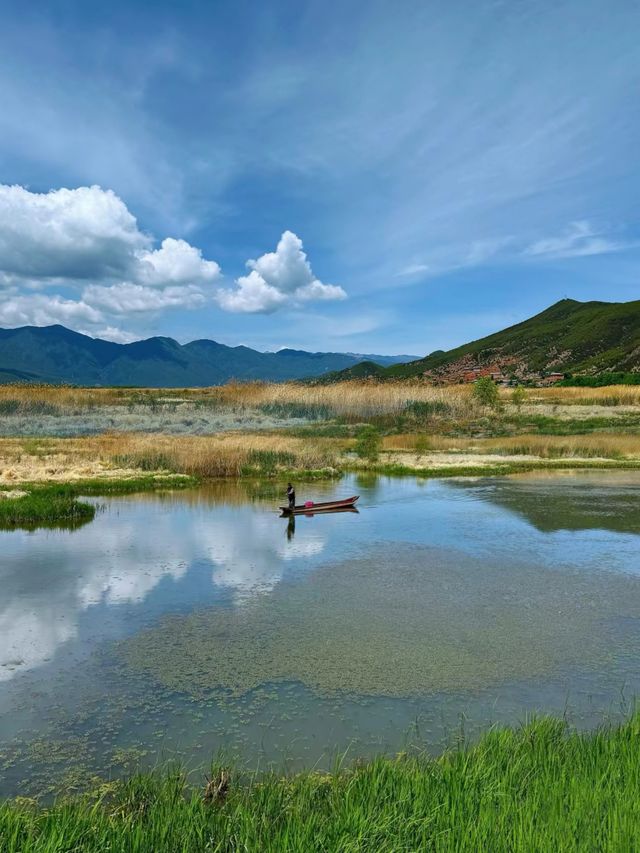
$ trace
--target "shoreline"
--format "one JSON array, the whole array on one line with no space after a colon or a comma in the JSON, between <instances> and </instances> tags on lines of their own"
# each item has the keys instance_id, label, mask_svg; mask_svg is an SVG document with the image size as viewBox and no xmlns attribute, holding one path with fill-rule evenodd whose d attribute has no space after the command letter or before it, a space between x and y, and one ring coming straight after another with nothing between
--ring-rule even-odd
<instances>
[{"instance_id":1,"label":"shoreline","mask_svg":"<svg viewBox=\"0 0 640 853\"><path fill-rule=\"evenodd\" d=\"M289 851L364 850L507 850L525 853L532 850L634 849L640 823L640 776L637 771L640 719L637 712L624 723L583 733L569 727L566 721L545 716L519 727L497 727L488 730L474 745L460 745L433 759L424 754L380 757L346 767L340 761L332 773L308 771L289 776L270 774L248 776L215 763L199 788L188 785L186 772L180 767L141 773L120 781L97 780L89 793L60 796L52 806L41 805L33 799L18 798L0 803L0 840L6 853L81 849L86 853L115 850L199 853L203 850Z\"/></svg>"},{"instance_id":2,"label":"shoreline","mask_svg":"<svg viewBox=\"0 0 640 853\"><path fill-rule=\"evenodd\" d=\"M0 480L0 530L29 529L46 526L77 526L91 521L95 515L96 507L79 499L83 497L102 497L176 489L182 490L217 480L256 481L278 483L293 480L305 481L341 479L344 474L383 476L405 476L434 479L499 477L540 472L581 471L608 471L617 470L640 471L640 460L576 457L559 459L539 457L518 461L496 454L482 457L481 464L477 464L472 454L464 454L464 464L456 464L454 454L448 454L446 464L434 464L438 454L428 454L423 465L413 452L380 453L394 461L386 461L382 458L371 462L340 456L333 465L322 468L284 467L277 460L267 459L272 463L266 470L262 459L257 459L255 465L245 465L240 473L210 476L166 469L145 473L140 468L122 471L105 468L101 476L77 479L72 469L65 480L65 470L56 471L49 480L15 478L9 482ZM405 464L401 461L404 456L410 461Z\"/></svg>"}]
</instances>

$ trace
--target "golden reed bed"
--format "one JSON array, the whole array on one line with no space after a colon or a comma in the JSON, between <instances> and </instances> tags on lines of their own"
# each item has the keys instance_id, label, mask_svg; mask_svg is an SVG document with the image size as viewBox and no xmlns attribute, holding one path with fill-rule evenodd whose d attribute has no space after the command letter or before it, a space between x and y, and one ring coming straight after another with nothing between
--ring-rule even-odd
<instances>
[{"instance_id":1,"label":"golden reed bed","mask_svg":"<svg viewBox=\"0 0 640 853\"><path fill-rule=\"evenodd\" d=\"M94 388L40 385L0 385L0 402L17 400L23 403L41 404L45 403L62 408L73 408L128 405L198 402L226 407L255 407L277 404L293 404L305 406L326 406L337 415L353 414L372 415L399 412L410 402L444 403L460 412L472 404L472 385L435 387L415 381L384 383L354 380L330 385L307 385L299 383L234 383L206 388L167 389ZM601 388L526 388L527 404L561 405L640 405L640 386L610 386ZM501 388L500 397L505 403L510 401L512 388Z\"/></svg>"}]
</instances>

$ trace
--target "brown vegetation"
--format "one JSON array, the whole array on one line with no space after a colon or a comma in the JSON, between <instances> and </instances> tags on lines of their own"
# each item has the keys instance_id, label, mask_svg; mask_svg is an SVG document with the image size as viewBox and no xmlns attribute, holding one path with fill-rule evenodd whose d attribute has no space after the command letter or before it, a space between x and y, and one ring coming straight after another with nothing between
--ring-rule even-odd
<instances>
[{"instance_id":1,"label":"brown vegetation","mask_svg":"<svg viewBox=\"0 0 640 853\"><path fill-rule=\"evenodd\" d=\"M606 458L640 460L640 435L593 433L588 435L554 436L523 434L515 436L492 438L454 438L445 436L412 434L385 436L382 449L389 451L404 451L428 453L467 454L487 454L513 456L525 455L544 459L561 458Z\"/></svg>"},{"instance_id":2,"label":"brown vegetation","mask_svg":"<svg viewBox=\"0 0 640 853\"><path fill-rule=\"evenodd\" d=\"M105 431L97 435L72 438L0 438L0 486L32 482L75 482L88 479L134 479L142 472L158 473L177 472L201 478L253 476L275 477L289 473L327 474L356 465L353 438L357 424L370 423L384 435L379 464L435 469L473 466L498 467L514 461L553 464L553 460L614 461L636 465L640 460L640 436L638 429L640 388L625 386L609 388L528 388L525 400L513 400L513 389L500 389L497 407L484 406L474 397L472 386L433 387L420 382L387 382L353 381L332 385L246 383L199 389L82 389L47 386L0 386L0 414L8 425L12 408L22 407L22 424L37 421L23 412L49 406L56 411L74 409L84 423L82 412L105 410L109 416L96 418L100 425L125 423L126 419L112 419L113 407L138 407L137 422L150 432ZM202 435L169 433L172 425L166 412L173 407L197 408L229 413L216 434ZM262 431L251 431L251 413L266 413ZM286 432L270 428L295 423L315 422L319 427L291 428ZM584 435L566 435L567 431L588 433ZM595 419L586 428L581 426L589 418ZM58 430L58 418L49 416ZM535 434L556 431L557 435Z\"/></svg>"},{"instance_id":3,"label":"brown vegetation","mask_svg":"<svg viewBox=\"0 0 640 853\"><path fill-rule=\"evenodd\" d=\"M297 439L279 435L227 433L214 436L176 436L127 433L110 433L98 436L67 439L0 439L0 484L13 484L27 482L65 482L99 478L120 479L139 477L141 472L175 472L203 478L230 477L253 473L271 476L281 471L314 471L333 468L336 464L335 444L327 441Z\"/></svg>"}]
</instances>

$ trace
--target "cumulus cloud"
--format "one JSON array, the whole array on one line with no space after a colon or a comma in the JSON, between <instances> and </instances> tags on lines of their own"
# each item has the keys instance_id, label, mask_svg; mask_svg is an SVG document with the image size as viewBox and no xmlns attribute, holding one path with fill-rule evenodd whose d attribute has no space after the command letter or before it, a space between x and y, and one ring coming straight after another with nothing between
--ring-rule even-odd
<instances>
[{"instance_id":1,"label":"cumulus cloud","mask_svg":"<svg viewBox=\"0 0 640 853\"><path fill-rule=\"evenodd\" d=\"M0 185L0 287L4 287L6 296L0 308L0 323L13 326L26 324L47 325L52 323L89 324L90 333L125 342L136 337L105 322L105 314L120 315L156 312L172 308L199 308L214 297L212 283L221 276L219 264L203 257L201 250L182 239L166 238L154 249L152 237L140 230L135 218L116 194L96 186L54 190L38 194L19 186ZM81 298L71 299L68 291L82 287ZM44 294L65 287L66 294Z\"/></svg>"},{"instance_id":2,"label":"cumulus cloud","mask_svg":"<svg viewBox=\"0 0 640 853\"><path fill-rule=\"evenodd\" d=\"M57 278L86 279L125 275L129 272L138 252L149 248L152 240L139 230L135 218L116 194L97 186L52 190L47 193L33 193L20 186L0 185L0 265L6 276L52 279Z\"/></svg>"},{"instance_id":3,"label":"cumulus cloud","mask_svg":"<svg viewBox=\"0 0 640 853\"><path fill-rule=\"evenodd\" d=\"M206 304L207 298L200 288L194 285L172 286L158 289L128 282L110 286L90 285L83 292L83 301L113 314L127 314L141 312L162 310L171 307L196 308Z\"/></svg>"},{"instance_id":4,"label":"cumulus cloud","mask_svg":"<svg viewBox=\"0 0 640 853\"><path fill-rule=\"evenodd\" d=\"M291 231L285 231L282 235L275 252L266 253L256 260L247 260L247 266L250 270L249 274L236 279L236 290L223 289L218 292L217 301L224 310L245 313L271 313L286 305L315 300L333 300L346 298L346 292L339 286L324 284L314 276L300 238Z\"/></svg>"},{"instance_id":5,"label":"cumulus cloud","mask_svg":"<svg viewBox=\"0 0 640 853\"><path fill-rule=\"evenodd\" d=\"M166 238L162 243L160 249L146 252L140 255L139 264L139 280L150 285L182 284L193 283L207 283L216 280L221 274L220 266L214 261L204 260L201 250L180 239Z\"/></svg>"},{"instance_id":6,"label":"cumulus cloud","mask_svg":"<svg viewBox=\"0 0 640 853\"><path fill-rule=\"evenodd\" d=\"M139 340L140 336L113 326L107 326L93 329L89 331L81 329L78 329L79 332L101 339L121 344L127 344Z\"/></svg>"},{"instance_id":7,"label":"cumulus cloud","mask_svg":"<svg viewBox=\"0 0 640 853\"><path fill-rule=\"evenodd\" d=\"M33 325L43 326L55 324L74 325L81 323L98 323L103 320L102 313L83 301L65 299L57 295L53 296L46 296L42 294L31 294L29 295L17 295L0 302L0 325L10 326Z\"/></svg>"},{"instance_id":8,"label":"cumulus cloud","mask_svg":"<svg viewBox=\"0 0 640 853\"><path fill-rule=\"evenodd\" d=\"M284 307L313 301L345 298L343 288L322 283L313 273L299 238L289 230L284 232L275 250L247 263L249 273L236 279L234 288L218 287L223 274L218 263L204 257L201 250L184 240L166 236L156 249L152 236L141 231L136 220L116 193L97 186L55 189L45 193L32 192L20 186L0 185L0 285L6 295L0 310L0 324L8 325L68 323L113 340L124 341L136 338L117 326L113 319L172 309L197 309L215 301L224 311L267 314ZM74 289L80 294L72 299Z\"/></svg>"}]
</instances>

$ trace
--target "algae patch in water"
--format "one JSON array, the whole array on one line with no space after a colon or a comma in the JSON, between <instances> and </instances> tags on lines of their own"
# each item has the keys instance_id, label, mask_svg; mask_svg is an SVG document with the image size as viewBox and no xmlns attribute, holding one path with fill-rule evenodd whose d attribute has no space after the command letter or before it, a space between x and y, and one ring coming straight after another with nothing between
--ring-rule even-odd
<instances>
[{"instance_id":1,"label":"algae patch in water","mask_svg":"<svg viewBox=\"0 0 640 853\"><path fill-rule=\"evenodd\" d=\"M606 576L550 569L528 564L508 565L435 548L387 545L372 549L369 556L322 568L306 578L281 585L234 608L211 608L183 616L173 616L119 644L116 651L131 669L144 672L169 689L200 696L215 688L241 694L267 682L298 681L323 694L347 692L363 695L412 696L453 689L476 689L508 679L544 676L570 665L606 665L613 646L620 647L620 620L640 618L640 578L611 574ZM625 652L636 653L640 644L637 631L627 631Z\"/></svg>"}]
</instances>

